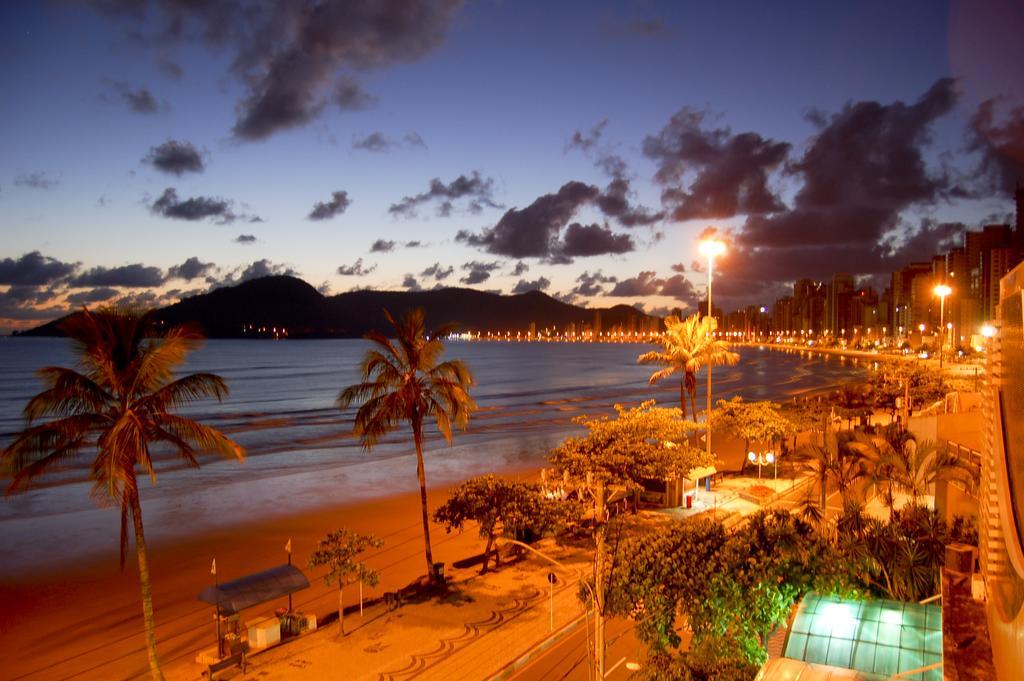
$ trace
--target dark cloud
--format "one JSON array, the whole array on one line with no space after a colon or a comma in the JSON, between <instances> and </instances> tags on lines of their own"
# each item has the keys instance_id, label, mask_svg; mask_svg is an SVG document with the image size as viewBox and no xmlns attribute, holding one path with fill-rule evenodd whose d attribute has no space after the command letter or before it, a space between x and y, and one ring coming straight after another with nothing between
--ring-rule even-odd
<instances>
[{"instance_id":1,"label":"dark cloud","mask_svg":"<svg viewBox=\"0 0 1024 681\"><path fill-rule=\"evenodd\" d=\"M401 146L426 148L425 143L420 135L414 132L407 133L400 139L390 138L380 131L376 131L361 137L353 137L352 148L373 152L386 152Z\"/></svg>"},{"instance_id":2,"label":"dark cloud","mask_svg":"<svg viewBox=\"0 0 1024 681\"><path fill-rule=\"evenodd\" d=\"M376 99L364 90L361 84L354 78L349 75L342 75L336 84L333 95L334 103L343 111L354 111L366 109L376 103Z\"/></svg>"},{"instance_id":3,"label":"dark cloud","mask_svg":"<svg viewBox=\"0 0 1024 681\"><path fill-rule=\"evenodd\" d=\"M616 297L629 297L662 296L672 297L691 306L695 305L698 297L691 283L682 274L676 274L666 278L659 278L654 271L642 271L635 277L619 280L610 292L605 295Z\"/></svg>"},{"instance_id":4,"label":"dark cloud","mask_svg":"<svg viewBox=\"0 0 1024 681\"><path fill-rule=\"evenodd\" d=\"M144 291L140 292L128 292L115 301L116 306L146 309L156 307L160 301L160 297L152 291Z\"/></svg>"},{"instance_id":5,"label":"dark cloud","mask_svg":"<svg viewBox=\"0 0 1024 681\"><path fill-rule=\"evenodd\" d=\"M601 226L596 224L584 225L577 223L571 223L566 230L559 254L568 257L586 257L607 254L620 254L633 251L635 247L632 238L627 234L614 234L607 225Z\"/></svg>"},{"instance_id":6,"label":"dark cloud","mask_svg":"<svg viewBox=\"0 0 1024 681\"><path fill-rule=\"evenodd\" d=\"M0 261L0 285L40 285L53 283L70 275L78 268L79 263L66 263L48 256L43 256L38 250L22 255L19 259L5 258Z\"/></svg>"},{"instance_id":7,"label":"dark cloud","mask_svg":"<svg viewBox=\"0 0 1024 681\"><path fill-rule=\"evenodd\" d=\"M257 215L249 217L247 221L252 224L260 223L264 223L265 221L263 218Z\"/></svg>"},{"instance_id":8,"label":"dark cloud","mask_svg":"<svg viewBox=\"0 0 1024 681\"><path fill-rule=\"evenodd\" d=\"M159 102L149 89L144 87L135 87L127 83L113 80L105 79L104 81L126 106L136 113L145 114L154 114L170 108L166 102Z\"/></svg>"},{"instance_id":9,"label":"dark cloud","mask_svg":"<svg viewBox=\"0 0 1024 681\"><path fill-rule=\"evenodd\" d=\"M571 180L553 194L544 194L524 209L510 208L495 225L476 234L463 230L458 232L456 239L494 254L517 258L532 257L549 258L560 253L558 237L560 231L583 205L595 200L600 193L598 187Z\"/></svg>"},{"instance_id":10,"label":"dark cloud","mask_svg":"<svg viewBox=\"0 0 1024 681\"><path fill-rule=\"evenodd\" d=\"M519 280L512 290L512 294L521 294L533 291L542 291L548 289L551 284L550 280L542 276L532 282L524 279Z\"/></svg>"},{"instance_id":11,"label":"dark cloud","mask_svg":"<svg viewBox=\"0 0 1024 681\"><path fill-rule=\"evenodd\" d=\"M671 270L678 273L682 274L686 273L687 269L684 263L681 262L671 265Z\"/></svg>"},{"instance_id":12,"label":"dark cloud","mask_svg":"<svg viewBox=\"0 0 1024 681\"><path fill-rule=\"evenodd\" d=\"M384 252L384 253L393 251L396 245L396 241L391 240L378 239L371 244L370 251L371 253L376 252Z\"/></svg>"},{"instance_id":13,"label":"dark cloud","mask_svg":"<svg viewBox=\"0 0 1024 681\"><path fill-rule=\"evenodd\" d=\"M13 286L4 292L0 292L0 319L21 322L53 319L66 313L67 309L63 306L52 305L55 295L51 290L29 286ZM49 303L50 307L41 307Z\"/></svg>"},{"instance_id":14,"label":"dark cloud","mask_svg":"<svg viewBox=\"0 0 1024 681\"><path fill-rule=\"evenodd\" d=\"M670 208L672 218L679 221L701 218L728 218L739 214L754 215L776 212L785 207L768 185L768 178L787 158L790 147L789 143L771 141L753 132L733 134L728 127L705 129L705 113L686 107L676 113L657 135L647 137L643 144L644 154L659 164L654 179L665 186L662 193L663 203ZM688 189L681 187L684 177L696 173Z\"/></svg>"},{"instance_id":15,"label":"dark cloud","mask_svg":"<svg viewBox=\"0 0 1024 681\"><path fill-rule=\"evenodd\" d=\"M402 285L405 288L410 291L419 291L423 290L419 283L413 274L405 274Z\"/></svg>"},{"instance_id":16,"label":"dark cloud","mask_svg":"<svg viewBox=\"0 0 1024 681\"><path fill-rule=\"evenodd\" d=\"M516 264L512 272L512 276L521 276L530 269L528 264L522 261L516 262Z\"/></svg>"},{"instance_id":17,"label":"dark cloud","mask_svg":"<svg viewBox=\"0 0 1024 681\"><path fill-rule=\"evenodd\" d=\"M832 116L819 113L812 118L821 126L800 158L791 164L790 172L802 180L792 208L770 215L749 216L720 264L723 275L715 290L728 305L758 302L784 284L801 277L826 279L839 270L856 274L885 274L907 264L908 254L934 255L950 242L958 228L925 222L913 226L902 220L904 210L930 206L945 198L949 185L945 173L929 171L922 151L930 141L932 123L950 111L955 102L954 81L942 78L914 103L865 101L849 103Z\"/></svg>"},{"instance_id":18,"label":"dark cloud","mask_svg":"<svg viewBox=\"0 0 1024 681\"><path fill-rule=\"evenodd\" d=\"M436 211L439 216L446 217L450 215L457 200L466 199L466 207L472 214L478 214L485 208L501 208L502 206L493 200L494 183L492 179L482 177L478 171L474 171L470 176L462 175L446 184L437 177L431 180L427 191L411 196L407 196L389 207L389 212L395 216L415 217L417 208L424 203L438 202Z\"/></svg>"},{"instance_id":19,"label":"dark cloud","mask_svg":"<svg viewBox=\"0 0 1024 681\"><path fill-rule=\"evenodd\" d=\"M1017 187L1024 179L1024 106L1010 109L1001 122L997 122L995 108L998 102L990 99L981 103L971 119L970 124L969 149L980 154L980 162L976 173L983 182L982 191L986 193L996 193L1011 197Z\"/></svg>"},{"instance_id":20,"label":"dark cloud","mask_svg":"<svg viewBox=\"0 0 1024 681\"><path fill-rule=\"evenodd\" d=\"M68 280L68 285L76 287L108 287L112 286L127 287L154 287L161 286L166 280L162 271L156 267L136 263L128 265L110 268L99 266L91 268Z\"/></svg>"},{"instance_id":21,"label":"dark cloud","mask_svg":"<svg viewBox=\"0 0 1024 681\"><path fill-rule=\"evenodd\" d=\"M344 213L351 204L347 191L340 190L332 192L332 196L330 201L325 203L321 202L316 203L308 216L308 220L322 220L329 219Z\"/></svg>"},{"instance_id":22,"label":"dark cloud","mask_svg":"<svg viewBox=\"0 0 1024 681\"><path fill-rule=\"evenodd\" d=\"M274 276L281 275L299 277L300 273L286 265L274 263L268 259L263 259L253 262L247 266L237 268L221 280L207 278L208 282L212 284L212 288L235 285L247 281L268 276Z\"/></svg>"},{"instance_id":23,"label":"dark cloud","mask_svg":"<svg viewBox=\"0 0 1024 681\"><path fill-rule=\"evenodd\" d=\"M596 148L599 143L608 122L606 118L597 124L587 132L576 130L566 145L565 150L577 149L588 152Z\"/></svg>"},{"instance_id":24,"label":"dark cloud","mask_svg":"<svg viewBox=\"0 0 1024 681\"><path fill-rule=\"evenodd\" d=\"M250 234L239 234L234 240L235 243L244 244L252 244L257 240L255 236Z\"/></svg>"},{"instance_id":25,"label":"dark cloud","mask_svg":"<svg viewBox=\"0 0 1024 681\"><path fill-rule=\"evenodd\" d=\"M56 187L59 183L59 179L51 177L44 171L36 171L27 173L23 172L15 176L14 183L17 186L22 186L35 189L42 189L46 190Z\"/></svg>"},{"instance_id":26,"label":"dark cloud","mask_svg":"<svg viewBox=\"0 0 1024 681\"><path fill-rule=\"evenodd\" d=\"M435 262L435 263L421 272L420 276L434 279L437 281L442 281L451 276L454 272L454 266L442 267L439 262Z\"/></svg>"},{"instance_id":27,"label":"dark cloud","mask_svg":"<svg viewBox=\"0 0 1024 681\"><path fill-rule=\"evenodd\" d=\"M198 257L193 256L189 258L183 263L170 267L167 274L167 279L180 279L188 281L199 278L204 278L210 275L217 268L214 263L205 263L200 261Z\"/></svg>"},{"instance_id":28,"label":"dark cloud","mask_svg":"<svg viewBox=\"0 0 1024 681\"><path fill-rule=\"evenodd\" d=\"M461 5L460 0L348 2L273 0L258 3L205 0L129 2L93 0L92 4L106 14L119 16L129 23L129 30L145 40L164 46L190 46L199 41L229 53L232 72L247 91L237 106L238 117L233 129L236 136L248 140L263 139L278 132L307 124L330 103L346 108L363 105L367 96L356 75L422 59L441 44L454 15Z\"/></svg>"},{"instance_id":29,"label":"dark cloud","mask_svg":"<svg viewBox=\"0 0 1024 681\"><path fill-rule=\"evenodd\" d=\"M71 294L66 297L67 302L77 305L85 305L105 301L117 296L121 292L117 289L108 287L100 287Z\"/></svg>"},{"instance_id":30,"label":"dark cloud","mask_svg":"<svg viewBox=\"0 0 1024 681\"><path fill-rule=\"evenodd\" d=\"M420 248L425 247L428 245L421 241L417 240L414 240L403 243L404 247L409 248Z\"/></svg>"},{"instance_id":31,"label":"dark cloud","mask_svg":"<svg viewBox=\"0 0 1024 681\"><path fill-rule=\"evenodd\" d=\"M215 218L215 222L219 224L226 224L232 222L238 217L232 212L230 202L220 198L202 197L196 197L180 200L174 188L167 188L164 192L150 207L152 212L167 218L194 221L210 218Z\"/></svg>"},{"instance_id":32,"label":"dark cloud","mask_svg":"<svg viewBox=\"0 0 1024 681\"><path fill-rule=\"evenodd\" d=\"M596 203L604 215L617 219L624 227L646 226L661 221L665 216L664 212L653 212L642 206L632 206L628 198L631 193L630 182L624 177L615 177L597 199Z\"/></svg>"},{"instance_id":33,"label":"dark cloud","mask_svg":"<svg viewBox=\"0 0 1024 681\"><path fill-rule=\"evenodd\" d=\"M605 292L604 284L617 283L617 278L613 276L604 275L600 269L592 273L585 271L577 277L576 281L577 285L570 293L571 296L579 296L590 297L599 295Z\"/></svg>"},{"instance_id":34,"label":"dark cloud","mask_svg":"<svg viewBox=\"0 0 1024 681\"><path fill-rule=\"evenodd\" d=\"M180 176L187 172L201 172L206 169L203 155L189 142L170 139L164 143L151 148L149 154L143 158L143 162L148 163L163 172Z\"/></svg>"},{"instance_id":35,"label":"dark cloud","mask_svg":"<svg viewBox=\"0 0 1024 681\"><path fill-rule=\"evenodd\" d=\"M642 206L632 206L630 200L632 192L628 166L622 158L600 143L607 120L596 125L587 133L576 131L566 146L566 151L577 148L595 160L595 165L612 179L606 188L596 199L596 204L605 216L614 218L625 227L647 226L662 220L665 216L664 212L652 211Z\"/></svg>"},{"instance_id":36,"label":"dark cloud","mask_svg":"<svg viewBox=\"0 0 1024 681\"><path fill-rule=\"evenodd\" d=\"M330 282L324 281L317 287L317 291L324 296L330 296L332 292Z\"/></svg>"},{"instance_id":37,"label":"dark cloud","mask_svg":"<svg viewBox=\"0 0 1024 681\"><path fill-rule=\"evenodd\" d=\"M462 269L468 272L466 276L460 279L460 282L468 285L472 285L480 283L490 278L492 272L502 267L499 262L487 262L473 261L462 264Z\"/></svg>"},{"instance_id":38,"label":"dark cloud","mask_svg":"<svg viewBox=\"0 0 1024 681\"><path fill-rule=\"evenodd\" d=\"M364 268L363 258L359 258L351 265L342 265L337 268L337 274L344 276L365 276L371 273L377 269L376 265Z\"/></svg>"}]
</instances>

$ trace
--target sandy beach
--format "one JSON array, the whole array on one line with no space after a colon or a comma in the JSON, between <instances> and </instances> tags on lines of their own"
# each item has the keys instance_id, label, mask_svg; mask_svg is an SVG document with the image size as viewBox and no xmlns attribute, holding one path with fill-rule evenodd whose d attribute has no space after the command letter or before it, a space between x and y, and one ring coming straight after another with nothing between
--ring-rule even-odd
<instances>
[{"instance_id":1,"label":"sandy beach","mask_svg":"<svg viewBox=\"0 0 1024 681\"><path fill-rule=\"evenodd\" d=\"M356 504L343 504L265 522L254 522L176 542L164 542L157 536L148 537L159 652L164 663L193 658L200 649L214 645L214 621L212 609L195 598L201 589L211 583L210 563L216 556L219 580L225 581L286 562L285 544L291 537L294 551L293 562L303 568L315 543L329 531L343 526L361 532L371 532L387 541L383 548L368 555L367 562L382 573L379 587L364 591L368 599L403 586L425 572L417 490L404 494ZM125 679L148 676L135 557L131 552L123 575L119 570L116 549L106 558L5 579L0 588L0 659L4 659L0 675L4 680ZM483 545L473 530L448 536L441 527L433 526L431 535L435 560L450 563L482 551ZM323 585L320 571L307 571L312 588L294 595L294 608L323 617L337 609L336 590ZM288 603L284 598L247 610L242 617L256 618ZM448 486L428 490L431 509L444 500ZM346 605L358 603L358 589L346 590ZM414 470L409 471L410 490L415 490ZM520 477L530 477L536 471L519 471Z\"/></svg>"}]
</instances>

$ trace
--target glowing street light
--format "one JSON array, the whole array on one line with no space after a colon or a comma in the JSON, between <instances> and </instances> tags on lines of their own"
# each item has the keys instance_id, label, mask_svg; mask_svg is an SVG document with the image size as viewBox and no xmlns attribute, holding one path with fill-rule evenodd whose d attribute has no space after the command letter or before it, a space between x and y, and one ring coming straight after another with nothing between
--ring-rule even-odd
<instances>
[{"instance_id":1,"label":"glowing street light","mask_svg":"<svg viewBox=\"0 0 1024 681\"><path fill-rule=\"evenodd\" d=\"M934 287L933 293L940 298L940 328L942 328L942 337L940 341L939 355L940 357L940 373L942 370L943 364L944 350L946 339L946 331L944 317L944 302L946 297L952 293L952 289L947 284L939 284Z\"/></svg>"},{"instance_id":2,"label":"glowing street light","mask_svg":"<svg viewBox=\"0 0 1024 681\"><path fill-rule=\"evenodd\" d=\"M757 465L758 469L758 479L761 480L761 468L766 465L775 464L775 479L777 482L777 462L775 454L771 451L761 454L750 451L748 454L748 460L753 464Z\"/></svg>"},{"instance_id":3,"label":"glowing street light","mask_svg":"<svg viewBox=\"0 0 1024 681\"><path fill-rule=\"evenodd\" d=\"M988 339L994 338L997 333L997 329L992 325L986 324L981 327L981 335Z\"/></svg>"},{"instance_id":4,"label":"glowing street light","mask_svg":"<svg viewBox=\"0 0 1024 681\"><path fill-rule=\"evenodd\" d=\"M708 298L707 314L710 319L710 328L714 329L715 323L713 315L712 298L713 265L715 257L722 255L725 251L725 245L722 241L715 239L708 239L701 242L698 247L699 253L708 259L708 284L707 288ZM711 424L712 402L712 366L708 362L707 371L707 398L706 451L709 462L711 459Z\"/></svg>"}]
</instances>

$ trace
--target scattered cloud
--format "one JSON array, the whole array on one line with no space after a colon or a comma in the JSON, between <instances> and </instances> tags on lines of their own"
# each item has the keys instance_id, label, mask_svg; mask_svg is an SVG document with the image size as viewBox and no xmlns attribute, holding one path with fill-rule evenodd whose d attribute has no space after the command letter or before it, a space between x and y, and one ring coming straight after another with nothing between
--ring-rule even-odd
<instances>
[{"instance_id":1,"label":"scattered cloud","mask_svg":"<svg viewBox=\"0 0 1024 681\"><path fill-rule=\"evenodd\" d=\"M162 285L166 280L161 269L156 267L136 263L128 265L110 268L99 266L94 267L71 278L67 282L69 286L78 287L157 287Z\"/></svg>"},{"instance_id":2,"label":"scattered cloud","mask_svg":"<svg viewBox=\"0 0 1024 681\"><path fill-rule=\"evenodd\" d=\"M407 196L389 207L389 212L394 216L411 217L416 215L417 208L423 204L437 202L436 212L438 216L448 217L454 209L455 202L464 199L469 213L478 214L486 208L503 208L493 200L494 183L492 179L482 177L478 171L473 171L470 176L461 175L447 184L436 178L431 180L427 191L411 196Z\"/></svg>"},{"instance_id":3,"label":"scattered cloud","mask_svg":"<svg viewBox=\"0 0 1024 681\"><path fill-rule=\"evenodd\" d=\"M620 254L633 251L635 246L629 234L614 234L607 225L601 226L596 224L584 225L577 223L571 223L565 231L560 254L570 258L579 256L585 257L608 254Z\"/></svg>"},{"instance_id":4,"label":"scattered cloud","mask_svg":"<svg viewBox=\"0 0 1024 681\"><path fill-rule=\"evenodd\" d=\"M691 306L696 304L698 296L691 283L680 274L673 275L667 278L658 277L655 271L643 271L634 277L619 280L611 291L604 294L613 297L630 297L663 296L672 297Z\"/></svg>"},{"instance_id":5,"label":"scattered cloud","mask_svg":"<svg viewBox=\"0 0 1024 681\"><path fill-rule=\"evenodd\" d=\"M162 172L179 176L187 172L201 172L205 170L204 156L189 142L169 139L162 144L151 148L149 154L141 160L151 165Z\"/></svg>"},{"instance_id":6,"label":"scattered cloud","mask_svg":"<svg viewBox=\"0 0 1024 681\"><path fill-rule=\"evenodd\" d=\"M167 274L167 279L180 279L188 281L195 279L208 277L217 268L214 263L205 263L200 261L198 257L193 256L189 258L181 264L170 267Z\"/></svg>"},{"instance_id":7,"label":"scattered cloud","mask_svg":"<svg viewBox=\"0 0 1024 681\"><path fill-rule=\"evenodd\" d=\"M54 283L69 276L76 271L81 263L66 263L52 257L42 255L39 251L33 251L22 255L19 259L5 258L0 261L0 285L25 286L34 286Z\"/></svg>"},{"instance_id":8,"label":"scattered cloud","mask_svg":"<svg viewBox=\"0 0 1024 681\"><path fill-rule=\"evenodd\" d=\"M522 261L518 261L515 266L512 272L512 276L520 276L527 272L530 269L528 264Z\"/></svg>"},{"instance_id":9,"label":"scattered cloud","mask_svg":"<svg viewBox=\"0 0 1024 681\"><path fill-rule=\"evenodd\" d=\"M493 272L501 267L500 262L487 262L473 261L462 264L462 269L467 272L466 276L459 279L462 284L473 285L488 280Z\"/></svg>"},{"instance_id":10,"label":"scattered cloud","mask_svg":"<svg viewBox=\"0 0 1024 681\"><path fill-rule=\"evenodd\" d=\"M259 3L217 2L130 2L95 0L91 3L105 15L123 19L129 33L165 47L180 46L187 48L199 41L229 53L232 74L246 90L238 105L234 134L243 140L261 140L280 132L308 124L331 104L344 109L359 108L369 102L358 75L367 72L418 61L442 45L451 22L462 3L458 0L434 0L412 3L402 0L384 0L368 3L291 2L283 0Z\"/></svg>"},{"instance_id":11,"label":"scattered cloud","mask_svg":"<svg viewBox=\"0 0 1024 681\"><path fill-rule=\"evenodd\" d=\"M257 240L255 236L250 234L239 234L233 241L236 243L248 245L256 242Z\"/></svg>"},{"instance_id":12,"label":"scattered cloud","mask_svg":"<svg viewBox=\"0 0 1024 681\"><path fill-rule=\"evenodd\" d=\"M232 212L230 202L220 198L202 197L196 197L180 200L174 188L167 188L163 193L150 207L152 212L167 218L194 221L210 218L215 218L216 224L227 224L232 222L238 217Z\"/></svg>"},{"instance_id":13,"label":"scattered cloud","mask_svg":"<svg viewBox=\"0 0 1024 681\"><path fill-rule=\"evenodd\" d=\"M27 173L23 172L18 174L14 180L14 185L30 188L47 190L56 187L59 183L59 179L51 177L45 171L36 171Z\"/></svg>"},{"instance_id":14,"label":"scattered cloud","mask_svg":"<svg viewBox=\"0 0 1024 681\"><path fill-rule=\"evenodd\" d=\"M378 252L385 253L393 251L396 245L396 242L392 240L378 239L371 244L370 251L372 253Z\"/></svg>"},{"instance_id":15,"label":"scattered cloud","mask_svg":"<svg viewBox=\"0 0 1024 681\"><path fill-rule=\"evenodd\" d=\"M753 132L734 134L728 127L706 128L706 113L685 106L673 116L657 135L649 136L643 142L643 153L658 164L654 179L663 185L662 202L670 209L672 218L679 221L702 218L726 218L738 215L758 215L777 212L785 208L781 200L768 186L769 175L785 163L791 144L766 139ZM683 179L697 173L687 189L682 186Z\"/></svg>"},{"instance_id":16,"label":"scattered cloud","mask_svg":"<svg viewBox=\"0 0 1024 681\"><path fill-rule=\"evenodd\" d=\"M332 192L330 201L326 202L317 202L311 211L308 216L308 220L323 220L335 217L344 213L351 204L347 191L340 190Z\"/></svg>"},{"instance_id":17,"label":"scattered cloud","mask_svg":"<svg viewBox=\"0 0 1024 681\"><path fill-rule=\"evenodd\" d=\"M338 80L335 86L333 96L334 103L343 111L357 111L372 107L376 102L376 98L366 92L361 84L352 75L344 74Z\"/></svg>"},{"instance_id":18,"label":"scattered cloud","mask_svg":"<svg viewBox=\"0 0 1024 681\"><path fill-rule=\"evenodd\" d=\"M365 267L362 258L358 258L352 265L342 265L337 268L337 274L344 276L365 276L371 273L377 269L376 265Z\"/></svg>"},{"instance_id":19,"label":"scattered cloud","mask_svg":"<svg viewBox=\"0 0 1024 681\"><path fill-rule=\"evenodd\" d=\"M153 114L170 109L169 103L159 101L147 87L137 87L125 82L108 79L103 79L103 81L113 93L133 112L141 114ZM101 99L107 99L106 95L101 94Z\"/></svg>"},{"instance_id":20,"label":"scattered cloud","mask_svg":"<svg viewBox=\"0 0 1024 681\"><path fill-rule=\"evenodd\" d=\"M524 279L519 280L512 290L512 294L521 294L533 291L543 291L549 288L551 284L550 280L542 276L532 282Z\"/></svg>"},{"instance_id":21,"label":"scattered cloud","mask_svg":"<svg viewBox=\"0 0 1024 681\"><path fill-rule=\"evenodd\" d=\"M997 122L996 107L999 101L991 99L981 103L971 119L968 148L981 156L976 175L982 180L982 192L1012 196L1019 183L1024 179L1024 105L1009 109L1002 120Z\"/></svg>"},{"instance_id":22,"label":"scattered cloud","mask_svg":"<svg viewBox=\"0 0 1024 681\"><path fill-rule=\"evenodd\" d=\"M614 276L604 275L600 269L592 273L586 270L576 278L577 286L571 290L569 295L574 296L592 297L604 294L606 290L604 285L616 283L619 280Z\"/></svg>"},{"instance_id":23,"label":"scattered cloud","mask_svg":"<svg viewBox=\"0 0 1024 681\"><path fill-rule=\"evenodd\" d=\"M406 274L403 279L402 286L406 289L410 291L421 291L422 288L417 280L414 275L410 274Z\"/></svg>"},{"instance_id":24,"label":"scattered cloud","mask_svg":"<svg viewBox=\"0 0 1024 681\"><path fill-rule=\"evenodd\" d=\"M428 267L420 273L420 276L428 278L432 278L437 281L442 281L451 276L454 272L454 266L442 267L439 262L435 262L434 264Z\"/></svg>"},{"instance_id":25,"label":"scattered cloud","mask_svg":"<svg viewBox=\"0 0 1024 681\"><path fill-rule=\"evenodd\" d=\"M107 287L100 287L74 293L67 296L65 300L69 303L77 305L84 305L106 301L120 294L118 289Z\"/></svg>"},{"instance_id":26,"label":"scattered cloud","mask_svg":"<svg viewBox=\"0 0 1024 681\"><path fill-rule=\"evenodd\" d=\"M391 138L378 130L363 136L353 136L352 148L355 149L378 153L386 152L404 146L410 148L426 148L426 144L418 133L412 132L406 133L401 139Z\"/></svg>"}]
</instances>

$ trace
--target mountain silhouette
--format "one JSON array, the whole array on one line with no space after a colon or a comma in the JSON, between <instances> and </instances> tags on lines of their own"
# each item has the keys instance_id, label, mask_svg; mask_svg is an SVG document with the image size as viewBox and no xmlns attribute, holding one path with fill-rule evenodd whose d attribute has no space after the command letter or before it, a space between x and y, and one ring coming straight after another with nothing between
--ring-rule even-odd
<instances>
[{"instance_id":1,"label":"mountain silhouette","mask_svg":"<svg viewBox=\"0 0 1024 681\"><path fill-rule=\"evenodd\" d=\"M619 305L609 308L584 308L559 301L540 291L514 295L505 295L464 288L446 288L427 291L392 291L358 290L325 297L302 279L287 276L268 276L186 298L156 312L157 319L171 325L194 321L211 338L265 337L279 335L291 338L360 337L372 329L387 330L391 328L384 315L385 308L398 318L408 309L423 307L429 329L451 323L461 332L528 333L532 324L538 333L545 329L562 332L573 326L579 332L593 326L599 312L601 329L606 332L616 327L626 330L660 329L660 320L627 305ZM59 336L62 318L21 333L25 336Z\"/></svg>"}]
</instances>

